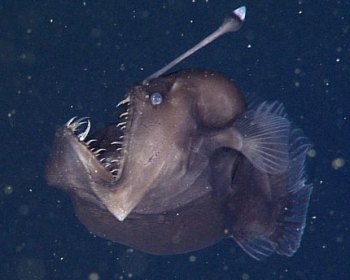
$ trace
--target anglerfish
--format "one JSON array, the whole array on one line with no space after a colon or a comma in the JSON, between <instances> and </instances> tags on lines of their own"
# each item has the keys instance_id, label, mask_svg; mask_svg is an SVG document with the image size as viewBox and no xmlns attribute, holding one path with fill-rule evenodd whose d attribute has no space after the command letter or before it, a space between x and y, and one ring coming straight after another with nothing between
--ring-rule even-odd
<instances>
[{"instance_id":1,"label":"anglerfish","mask_svg":"<svg viewBox=\"0 0 350 280\"><path fill-rule=\"evenodd\" d=\"M73 118L56 132L52 151L48 162L46 175L49 185L57 186L69 194L74 204L76 215L89 231L98 236L153 254L176 254L189 252L210 246L224 238L232 238L244 251L258 261L275 252L290 257L298 249L303 233L312 186L307 183L304 168L306 155L310 145L308 140L303 134L289 119L282 104L276 101L250 104L234 81L217 71L195 69L166 73L178 60L127 90L125 98L118 104L121 111L119 119L99 131L90 132L91 124L87 118ZM224 24L231 20L231 31L237 31L245 19L245 7L239 7Z\"/></svg>"}]
</instances>

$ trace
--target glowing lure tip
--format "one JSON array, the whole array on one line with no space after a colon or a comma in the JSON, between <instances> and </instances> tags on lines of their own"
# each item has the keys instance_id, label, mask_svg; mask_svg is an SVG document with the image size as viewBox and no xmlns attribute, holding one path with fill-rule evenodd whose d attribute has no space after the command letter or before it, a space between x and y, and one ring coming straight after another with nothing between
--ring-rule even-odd
<instances>
[{"instance_id":1,"label":"glowing lure tip","mask_svg":"<svg viewBox=\"0 0 350 280\"><path fill-rule=\"evenodd\" d=\"M233 14L238 17L241 21L244 21L245 20L246 12L246 6L242 6L238 8L233 11Z\"/></svg>"}]
</instances>

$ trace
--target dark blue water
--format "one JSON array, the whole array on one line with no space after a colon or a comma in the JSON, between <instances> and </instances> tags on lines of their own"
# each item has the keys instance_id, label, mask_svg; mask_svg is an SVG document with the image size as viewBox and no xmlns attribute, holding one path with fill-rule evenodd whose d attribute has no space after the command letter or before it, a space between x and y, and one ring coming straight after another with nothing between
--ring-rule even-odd
<instances>
[{"instance_id":1,"label":"dark blue water","mask_svg":"<svg viewBox=\"0 0 350 280\"><path fill-rule=\"evenodd\" d=\"M350 1L219 1L141 1L59 1L28 1L0 1L0 127L1 131L0 174L0 279L241 279L350 279L350 14ZM48 187L43 177L44 168L55 130L73 116L90 116L96 127L115 118L115 105L123 96L128 86L140 81L219 26L224 15L241 4L247 5L247 22L238 33L226 36L182 63L178 68L208 68L224 72L238 82L244 92L252 93L262 98L284 102L290 117L300 126L313 142L316 155L307 159L309 177L315 188L310 203L307 225L301 247L293 258L275 256L258 263L246 255L229 239L210 248L185 255L162 257L148 255L90 235L75 217L69 197L61 191Z\"/></svg>"}]
</instances>

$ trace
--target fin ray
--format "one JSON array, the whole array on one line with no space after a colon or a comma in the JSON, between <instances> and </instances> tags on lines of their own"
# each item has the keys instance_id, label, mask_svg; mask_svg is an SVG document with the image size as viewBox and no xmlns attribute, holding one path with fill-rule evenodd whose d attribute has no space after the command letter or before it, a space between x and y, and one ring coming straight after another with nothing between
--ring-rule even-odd
<instances>
[{"instance_id":1,"label":"fin ray","mask_svg":"<svg viewBox=\"0 0 350 280\"><path fill-rule=\"evenodd\" d=\"M254 239L255 240L250 240L243 237L244 236L239 236L235 235L233 237L237 243L243 250L245 252L250 256L255 259L259 261L261 261L266 258L270 256L274 251L273 247L272 247L270 242L267 239L262 236Z\"/></svg>"},{"instance_id":2,"label":"fin ray","mask_svg":"<svg viewBox=\"0 0 350 280\"><path fill-rule=\"evenodd\" d=\"M287 170L289 162L288 143L289 139L290 123L286 118L286 115L282 104L276 101L270 104L266 102L261 103L256 109L250 110L234 123L235 128L241 133L243 139L241 151L258 170L271 174L280 174Z\"/></svg>"},{"instance_id":3,"label":"fin ray","mask_svg":"<svg viewBox=\"0 0 350 280\"><path fill-rule=\"evenodd\" d=\"M287 151L289 163L287 170L283 173L279 174L270 174L262 173L248 157L245 158L245 166L242 166L242 170L248 170L250 175L247 183L246 176L240 179L236 178L234 182L238 191L232 198L230 203L231 213L235 222L232 228L232 233L233 237L240 247L249 255L257 260L262 260L275 252L281 255L292 256L300 246L302 236L304 232L308 207L313 185L306 183L305 167L305 160L307 151L310 147L309 141L303 134L301 130L292 127L289 132L288 147ZM262 185L269 185L269 192L266 192L266 196L261 194L257 195Z\"/></svg>"}]
</instances>

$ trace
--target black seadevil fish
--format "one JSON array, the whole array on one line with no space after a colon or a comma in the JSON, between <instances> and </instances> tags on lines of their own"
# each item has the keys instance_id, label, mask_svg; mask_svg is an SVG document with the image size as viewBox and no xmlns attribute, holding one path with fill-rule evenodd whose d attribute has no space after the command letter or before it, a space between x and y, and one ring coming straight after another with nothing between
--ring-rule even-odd
<instances>
[{"instance_id":1,"label":"black seadevil fish","mask_svg":"<svg viewBox=\"0 0 350 280\"><path fill-rule=\"evenodd\" d=\"M287 117L281 104L277 102L264 102L252 108L247 107L244 97L234 83L222 75L212 71L189 70L161 76L170 67L168 66L146 79L142 84L132 87L126 97L119 105L125 109L118 122L90 136L90 122L85 119L72 119L56 133L54 147L47 168L48 184L57 186L70 193L75 206L76 214L84 225L95 234L144 251L156 254L172 254L188 252L206 247L225 237L231 237L251 256L259 260L275 252L279 254L290 256L298 249L305 225L305 220L311 189L310 185L305 184L304 163L309 144L299 129L295 129ZM234 11L233 16L223 24L230 22L230 31L238 30L244 19L246 8L242 7ZM87 123L85 131L78 128ZM211 38L219 36L214 32Z\"/></svg>"}]
</instances>

